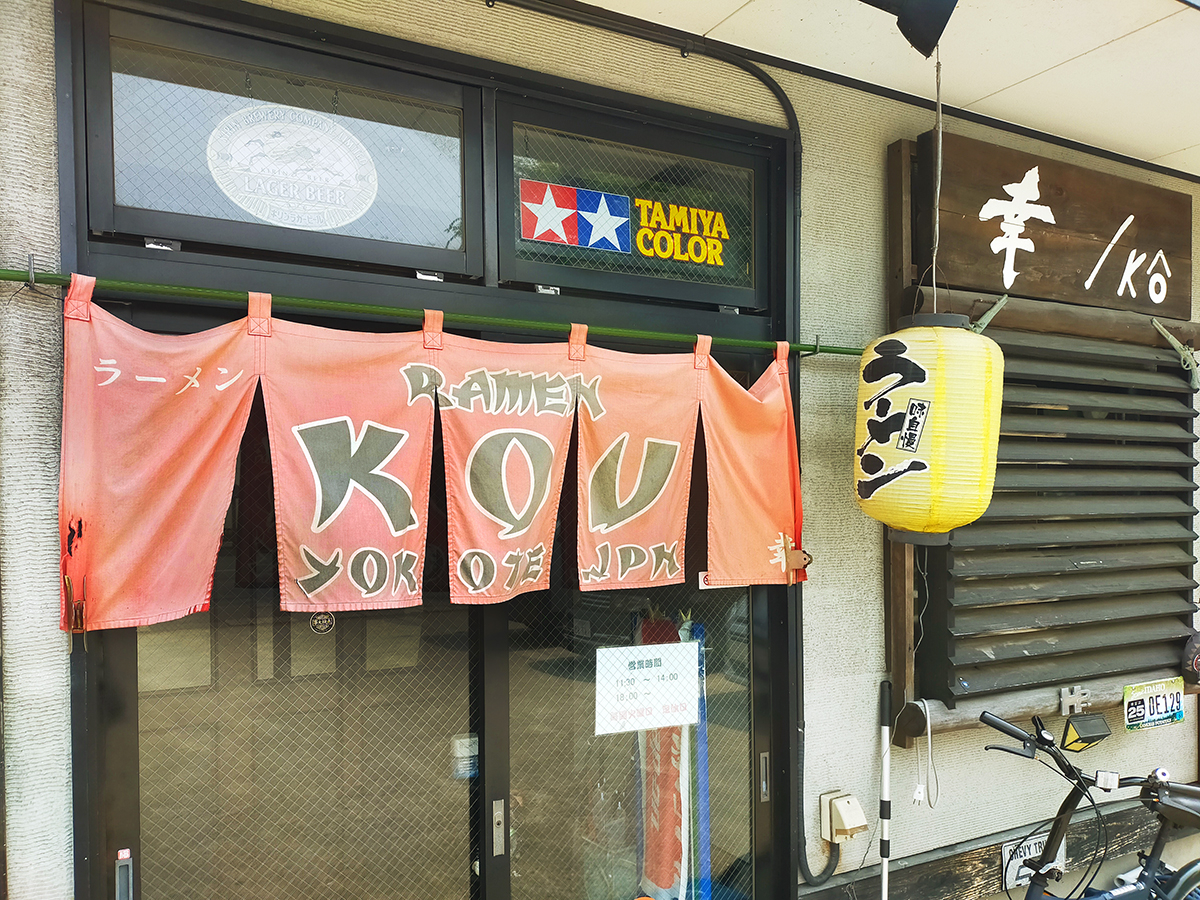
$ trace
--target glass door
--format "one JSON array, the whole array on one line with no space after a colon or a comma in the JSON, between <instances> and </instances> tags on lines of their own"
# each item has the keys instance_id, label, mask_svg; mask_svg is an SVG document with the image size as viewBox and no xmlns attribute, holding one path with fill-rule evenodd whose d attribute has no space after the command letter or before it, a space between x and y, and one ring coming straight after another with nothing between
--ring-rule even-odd
<instances>
[{"instance_id":1,"label":"glass door","mask_svg":"<svg viewBox=\"0 0 1200 900\"><path fill-rule=\"evenodd\" d=\"M317 897L340 898L464 897L468 894L470 857L469 790L473 767L468 704L467 611L432 597L421 608L394 613L280 614L273 589L235 590L231 561L219 560L212 613L137 630L141 897L157 899L211 897L283 900Z\"/></svg>"},{"instance_id":2,"label":"glass door","mask_svg":"<svg viewBox=\"0 0 1200 900\"><path fill-rule=\"evenodd\" d=\"M511 782L511 888L513 900L555 900L565 895L593 900L749 898L753 886L750 697L749 590L743 589L700 591L680 585L656 590L583 592L567 587L511 605L509 623Z\"/></svg>"}]
</instances>

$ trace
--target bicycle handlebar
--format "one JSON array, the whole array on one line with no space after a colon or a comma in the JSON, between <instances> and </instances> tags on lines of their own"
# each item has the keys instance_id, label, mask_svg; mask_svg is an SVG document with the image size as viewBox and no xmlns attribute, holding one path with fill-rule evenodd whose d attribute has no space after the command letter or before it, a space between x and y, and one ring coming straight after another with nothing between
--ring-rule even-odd
<instances>
[{"instance_id":1,"label":"bicycle handlebar","mask_svg":"<svg viewBox=\"0 0 1200 900\"><path fill-rule=\"evenodd\" d=\"M1071 821L1081 801L1087 799L1100 815L1090 789L1100 784L1106 792L1116 788L1141 788L1139 800L1160 818L1161 826L1155 847L1160 849L1169 828L1179 824L1193 825L1196 815L1195 806L1181 801L1186 796L1194 805L1200 798L1200 786L1168 782L1166 770L1158 769L1143 777L1120 777L1114 772L1085 773L1069 761L1039 717L1033 716L1033 734L985 710L979 717L980 722L1021 743L1020 749L998 745L988 745L987 749L1001 750L1034 760L1039 749L1049 756L1072 787L1060 806L1041 853L1036 860L1025 860L1024 865L1033 871L1027 898L1035 897L1042 900L1053 897L1045 890L1050 879L1060 877L1061 871L1056 868L1054 861L1061 848ZM1139 892L1130 896L1164 896L1149 891L1158 881L1158 850L1154 850L1144 869Z\"/></svg>"},{"instance_id":2,"label":"bicycle handlebar","mask_svg":"<svg viewBox=\"0 0 1200 900\"><path fill-rule=\"evenodd\" d=\"M1052 738L1045 739L1040 735L1036 736L989 712L983 711L978 720L1027 746L1032 746L1047 753L1069 779L1089 786L1096 784L1096 777L1083 771L1070 763ZM1117 787L1122 788L1136 787L1158 789L1165 788L1177 794L1200 799L1200 786L1165 781L1162 770L1156 770L1147 776L1120 776Z\"/></svg>"},{"instance_id":3,"label":"bicycle handlebar","mask_svg":"<svg viewBox=\"0 0 1200 900\"><path fill-rule=\"evenodd\" d=\"M979 717L979 721L1023 743L1034 740L1033 736L1009 722L985 710Z\"/></svg>"}]
</instances>

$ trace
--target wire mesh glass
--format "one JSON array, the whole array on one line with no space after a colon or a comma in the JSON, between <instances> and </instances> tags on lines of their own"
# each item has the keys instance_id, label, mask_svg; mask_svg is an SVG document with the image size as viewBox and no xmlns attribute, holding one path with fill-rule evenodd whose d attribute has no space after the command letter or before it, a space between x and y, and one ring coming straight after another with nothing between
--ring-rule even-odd
<instances>
[{"instance_id":1,"label":"wire mesh glass","mask_svg":"<svg viewBox=\"0 0 1200 900\"><path fill-rule=\"evenodd\" d=\"M659 277L703 284L754 287L754 174L751 169L617 143L518 122L514 124L514 175L516 252L517 258L600 271Z\"/></svg>"},{"instance_id":2,"label":"wire mesh glass","mask_svg":"<svg viewBox=\"0 0 1200 900\"><path fill-rule=\"evenodd\" d=\"M733 900L752 897L749 600L748 589L695 590L695 582L649 590L581 592L568 576L546 592L519 597L510 603L511 880L513 900L556 900L564 895L592 900L630 900L641 896ZM682 724L638 727L639 718L600 722L629 715L666 718Z\"/></svg>"},{"instance_id":3,"label":"wire mesh glass","mask_svg":"<svg viewBox=\"0 0 1200 900\"><path fill-rule=\"evenodd\" d=\"M476 737L470 733L468 615L464 608L450 606L446 592L427 591L423 606L405 610L307 615L280 612L275 567L271 485L262 431L243 442L240 475L216 567L211 612L138 630L139 726L142 896L162 900L204 897L305 900L316 897L353 898L468 897L471 890L470 792L477 765Z\"/></svg>"},{"instance_id":4,"label":"wire mesh glass","mask_svg":"<svg viewBox=\"0 0 1200 900\"><path fill-rule=\"evenodd\" d=\"M482 642L469 630L483 621L448 601L444 483L432 485L424 603L408 610L299 614L279 611L271 466L260 399L243 437L236 485L215 570L211 611L137 630L141 893L156 900L210 897L285 900L480 896L482 884L472 873L481 837L470 811L483 802L477 763ZM631 900L644 895L685 900L740 900L753 895L749 588L697 589L705 554L706 492L696 487L689 508L685 583L652 589L580 592L574 561L575 486L566 484L551 565L551 587L505 603L508 630L510 815L507 848L513 900ZM702 443L694 461L695 474L705 471Z\"/></svg>"},{"instance_id":5,"label":"wire mesh glass","mask_svg":"<svg viewBox=\"0 0 1200 900\"><path fill-rule=\"evenodd\" d=\"M120 206L345 235L404 244L458 250L463 248L462 111L286 72L116 38L111 42L115 200Z\"/></svg>"}]
</instances>

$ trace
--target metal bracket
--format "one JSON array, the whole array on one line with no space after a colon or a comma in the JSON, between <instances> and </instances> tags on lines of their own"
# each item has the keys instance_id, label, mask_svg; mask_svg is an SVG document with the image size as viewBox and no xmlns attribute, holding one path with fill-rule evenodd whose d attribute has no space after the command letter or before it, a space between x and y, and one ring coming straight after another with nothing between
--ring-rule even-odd
<instances>
[{"instance_id":1,"label":"metal bracket","mask_svg":"<svg viewBox=\"0 0 1200 900\"><path fill-rule=\"evenodd\" d=\"M68 654L74 643L74 635L82 635L83 647L86 653L87 647L87 640L85 612L86 600L86 574L82 580L82 595L77 601L74 596L73 581L69 575L63 574L63 580L64 594L68 616L69 631L72 636L71 642L68 646Z\"/></svg>"},{"instance_id":2,"label":"metal bracket","mask_svg":"<svg viewBox=\"0 0 1200 900\"><path fill-rule=\"evenodd\" d=\"M1090 691L1078 684L1070 688L1060 688L1060 713L1063 717L1078 712L1082 712L1090 705Z\"/></svg>"},{"instance_id":3,"label":"metal bracket","mask_svg":"<svg viewBox=\"0 0 1200 900\"><path fill-rule=\"evenodd\" d=\"M35 271L35 253L28 253L28 286L32 288L34 287L36 282Z\"/></svg>"},{"instance_id":4,"label":"metal bracket","mask_svg":"<svg viewBox=\"0 0 1200 900\"><path fill-rule=\"evenodd\" d=\"M1008 302L1010 296L1003 295L974 323L970 327L974 333L979 334L983 332L993 319Z\"/></svg>"},{"instance_id":5,"label":"metal bracket","mask_svg":"<svg viewBox=\"0 0 1200 900\"><path fill-rule=\"evenodd\" d=\"M1200 372L1197 368L1197 363L1193 351L1184 345L1177 339L1155 318L1151 318L1151 323L1176 351L1180 358L1182 368L1189 373L1192 390L1200 389Z\"/></svg>"},{"instance_id":6,"label":"metal bracket","mask_svg":"<svg viewBox=\"0 0 1200 900\"><path fill-rule=\"evenodd\" d=\"M812 351L798 354L797 359L801 359L817 355L821 352L821 338L819 334L815 338L814 348Z\"/></svg>"}]
</instances>

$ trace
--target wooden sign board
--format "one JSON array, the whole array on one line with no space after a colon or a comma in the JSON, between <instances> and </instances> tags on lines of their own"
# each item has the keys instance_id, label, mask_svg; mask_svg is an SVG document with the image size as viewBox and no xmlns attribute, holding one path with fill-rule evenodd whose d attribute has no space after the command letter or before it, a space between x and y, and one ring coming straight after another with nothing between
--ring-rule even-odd
<instances>
[{"instance_id":1,"label":"wooden sign board","mask_svg":"<svg viewBox=\"0 0 1200 900\"><path fill-rule=\"evenodd\" d=\"M951 134L944 134L939 227L938 283L952 287L1116 309L1187 320L1191 313L1191 196ZM920 137L917 201L918 263L922 283L929 283L933 227L934 135L930 131Z\"/></svg>"}]
</instances>

